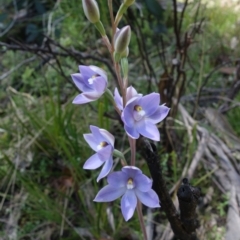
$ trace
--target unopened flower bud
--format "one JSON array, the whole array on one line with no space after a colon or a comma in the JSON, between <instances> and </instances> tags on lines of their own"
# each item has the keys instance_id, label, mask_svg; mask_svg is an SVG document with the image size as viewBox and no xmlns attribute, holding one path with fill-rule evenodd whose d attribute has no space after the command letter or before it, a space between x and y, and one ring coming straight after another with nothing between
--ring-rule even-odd
<instances>
[{"instance_id":1,"label":"unopened flower bud","mask_svg":"<svg viewBox=\"0 0 240 240\"><path fill-rule=\"evenodd\" d=\"M131 35L131 30L130 26L126 26L119 30L117 31L114 37L114 46L115 52L122 54L123 53L126 51L130 41Z\"/></svg>"},{"instance_id":2,"label":"unopened flower bud","mask_svg":"<svg viewBox=\"0 0 240 240\"><path fill-rule=\"evenodd\" d=\"M98 5L96 1L94 0L82 0L83 9L85 14L85 15L91 23L95 23L99 22L100 18L100 15Z\"/></svg>"}]
</instances>

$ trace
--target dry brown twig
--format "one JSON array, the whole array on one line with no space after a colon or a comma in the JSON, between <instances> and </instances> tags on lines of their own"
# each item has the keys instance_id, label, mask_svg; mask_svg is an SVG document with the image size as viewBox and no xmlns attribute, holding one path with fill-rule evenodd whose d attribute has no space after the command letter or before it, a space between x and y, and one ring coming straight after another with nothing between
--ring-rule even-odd
<instances>
[{"instance_id":1,"label":"dry brown twig","mask_svg":"<svg viewBox=\"0 0 240 240\"><path fill-rule=\"evenodd\" d=\"M189 171L190 176L193 176L197 166L201 159L206 158L208 161L202 161L205 168L213 172L213 176L215 177L215 182L218 188L224 193L231 193L231 199L230 197L228 216L231 216L235 219L235 223L240 222L240 215L239 210L237 214L236 209L240 209L240 185L239 187L240 178L238 166L236 163L236 159L231 150L218 136L204 128L198 125L194 119L190 116L185 108L179 103L178 109L181 114L183 118L185 123L187 123L187 127L191 126L192 128L196 125L199 142L198 149L196 153L190 166ZM231 224L233 218L228 217L226 239L230 240L232 235L236 236L240 236L240 231L239 227L236 227L236 224ZM231 205L236 210L232 211ZM224 126L221 127L224 129ZM217 130L219 131L219 127Z\"/></svg>"}]
</instances>

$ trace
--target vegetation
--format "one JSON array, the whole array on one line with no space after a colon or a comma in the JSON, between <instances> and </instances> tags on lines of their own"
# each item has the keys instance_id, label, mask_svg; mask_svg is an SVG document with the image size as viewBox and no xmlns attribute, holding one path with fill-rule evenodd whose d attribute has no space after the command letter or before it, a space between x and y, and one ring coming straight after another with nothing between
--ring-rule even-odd
<instances>
[{"instance_id":1,"label":"vegetation","mask_svg":"<svg viewBox=\"0 0 240 240\"><path fill-rule=\"evenodd\" d=\"M121 124L107 98L103 96L100 101L85 105L73 105L72 101L77 92L69 75L78 71L78 65L96 65L103 68L108 72L110 89L114 89L117 84L108 53L96 29L85 19L80 1L26 0L7 0L0 8L0 133L0 235L2 239L125 239L142 239L139 223L135 217L127 223L122 219L118 201L108 204L99 204L92 201L103 182L96 183L97 172L83 170L82 166L92 153L83 137L83 133L89 133L89 125L96 125L114 133L118 150L123 150L129 156L126 136L122 130ZM166 8L153 1L147 0L137 2L127 13L121 25L130 24L133 32L129 49L130 76L129 80L131 84L145 94L151 91L160 92L162 103L166 102L172 111L165 123L159 126L162 138L157 148L161 158L163 173L172 198L175 199L177 190L183 178L188 177L192 185L201 187L201 198L197 212L200 225L197 231L199 239L222 239L229 232L232 215L229 206L239 194L239 187L234 178L239 178L240 120L240 83L239 36L240 26L238 17L240 8L233 3L228 5L215 1L215 5L211 7L197 1L179 3L180 12L172 8L172 2ZM155 230L155 238L172 239L171 231L167 225L167 220L163 211L154 211L151 218L148 209L144 209L146 220L150 221ZM102 21L110 35L110 20L107 9L107 1L99 1ZM138 154L138 165L148 171L144 159ZM177 33L175 13L178 18L177 24L182 24ZM114 0L114 11L117 10L119 2ZM173 99L177 99L178 106L175 105ZM227 161L228 167L224 165L223 160ZM172 91L171 99L168 95Z\"/></svg>"}]
</instances>

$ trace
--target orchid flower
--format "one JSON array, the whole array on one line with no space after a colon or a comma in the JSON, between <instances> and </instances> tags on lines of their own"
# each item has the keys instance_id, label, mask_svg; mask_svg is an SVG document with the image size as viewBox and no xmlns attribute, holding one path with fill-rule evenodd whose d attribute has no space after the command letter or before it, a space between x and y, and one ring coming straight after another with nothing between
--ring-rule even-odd
<instances>
[{"instance_id":1,"label":"orchid flower","mask_svg":"<svg viewBox=\"0 0 240 240\"><path fill-rule=\"evenodd\" d=\"M83 167L85 169L91 170L96 169L103 165L104 163L104 165L97 179L97 182L101 179L108 175L112 168L113 162L113 157L112 157L114 149L114 142L115 140L112 134L111 134L107 131L105 129L101 129L95 126L90 126L91 134L85 134L83 135L85 140L86 140L89 145L96 153L89 158L85 163Z\"/></svg>"},{"instance_id":2,"label":"orchid flower","mask_svg":"<svg viewBox=\"0 0 240 240\"><path fill-rule=\"evenodd\" d=\"M102 188L98 193L94 200L96 202L109 202L117 199L122 196L121 201L121 211L126 222L133 216L135 209L137 205L137 200L138 200L148 207L153 208L160 207L159 200L158 196L152 188L152 180L142 173L140 169L134 166L124 166L121 171L114 172L108 175L107 179L108 185Z\"/></svg>"},{"instance_id":3,"label":"orchid flower","mask_svg":"<svg viewBox=\"0 0 240 240\"><path fill-rule=\"evenodd\" d=\"M159 106L160 102L160 95L157 93L152 93L142 97L134 97L129 100L123 110L122 114L122 118L124 125L125 130L130 137L134 139L139 139L140 134L148 138L156 141L160 141L160 134L156 125L156 124L160 122L167 116L170 109L163 105Z\"/></svg>"},{"instance_id":4,"label":"orchid flower","mask_svg":"<svg viewBox=\"0 0 240 240\"><path fill-rule=\"evenodd\" d=\"M80 65L79 67L80 73L76 73L71 75L73 81L79 90L83 91L82 92L81 94L77 95L73 101L73 104L84 104L89 102L94 101L101 97L106 90L108 82L107 77L107 76L104 70L95 66L86 66Z\"/></svg>"}]
</instances>

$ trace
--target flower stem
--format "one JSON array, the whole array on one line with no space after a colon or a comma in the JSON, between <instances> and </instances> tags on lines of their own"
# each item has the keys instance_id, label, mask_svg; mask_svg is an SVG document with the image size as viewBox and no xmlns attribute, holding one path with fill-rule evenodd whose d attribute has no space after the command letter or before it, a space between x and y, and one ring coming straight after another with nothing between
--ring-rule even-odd
<instances>
[{"instance_id":1,"label":"flower stem","mask_svg":"<svg viewBox=\"0 0 240 240\"><path fill-rule=\"evenodd\" d=\"M108 0L108 6L110 14L110 17L111 21L112 29L114 28L114 18L113 13L112 0Z\"/></svg>"},{"instance_id":2,"label":"flower stem","mask_svg":"<svg viewBox=\"0 0 240 240\"><path fill-rule=\"evenodd\" d=\"M141 228L144 238L144 240L148 240L147 237L146 229L145 226L143 218L141 204L139 200L138 199L137 207L137 211L140 224Z\"/></svg>"},{"instance_id":3,"label":"flower stem","mask_svg":"<svg viewBox=\"0 0 240 240\"><path fill-rule=\"evenodd\" d=\"M114 52L112 50L112 46L110 42L109 41L108 37L106 36L104 36L102 37L103 41L107 47L110 53Z\"/></svg>"},{"instance_id":4,"label":"flower stem","mask_svg":"<svg viewBox=\"0 0 240 240\"><path fill-rule=\"evenodd\" d=\"M114 67L117 77L117 78L119 85L123 100L123 107L125 107L126 103L126 89L124 87L123 78L122 80L121 74L120 67L119 63L115 62L114 63Z\"/></svg>"},{"instance_id":5,"label":"flower stem","mask_svg":"<svg viewBox=\"0 0 240 240\"><path fill-rule=\"evenodd\" d=\"M131 165L134 166L135 166L136 151L136 140L130 137L129 136L129 140L131 151Z\"/></svg>"}]
</instances>

